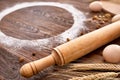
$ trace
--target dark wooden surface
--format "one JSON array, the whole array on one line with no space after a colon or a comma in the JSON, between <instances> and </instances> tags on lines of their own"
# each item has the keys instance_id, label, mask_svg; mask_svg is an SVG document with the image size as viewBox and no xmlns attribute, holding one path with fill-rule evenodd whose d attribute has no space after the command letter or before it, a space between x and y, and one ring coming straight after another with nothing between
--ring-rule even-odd
<instances>
[{"instance_id":1,"label":"dark wooden surface","mask_svg":"<svg viewBox=\"0 0 120 80\"><path fill-rule=\"evenodd\" d=\"M63 9L55 7L49 7L45 6L41 7L35 6L36 7L32 7L19 10L12 13L4 17L0 23L0 30L7 35L16 38L24 40L24 39L29 40L42 39L52 37L57 35L63 32L71 27L74 21L73 20L71 14L66 11ZM19 75L19 68L24 64L30 61L36 60L46 56L50 54L52 48L59 45L60 44L59 42L55 42L56 39L53 38L51 41L52 44L48 45L52 47L48 48L49 47L45 46L46 48L41 49L41 51L36 50L34 47L30 48L26 46L20 49L17 49L13 50L12 47L7 47L0 43L0 80L55 80L57 79L62 80L66 80L70 77L68 76L76 75L76 77L78 73L66 73L65 70L60 67L53 67L53 66L35 76L31 78L27 79ZM101 15L107 13L105 12L94 13L89 10L88 5L92 0L0 0L0 11L14 5L14 4L22 2L37 1L52 1L66 3L74 5L77 9L81 10L86 15L87 19L91 18L94 15ZM74 63L103 63L104 61L101 55L102 49L106 46L102 46L104 47L98 49L83 57L73 62ZM84 30L83 32L83 36L84 34L99 28L101 27L110 23L109 21L105 23L104 23L100 25L102 26L98 27L98 22L89 22L89 20L86 20L85 23L88 28L88 30ZM118 39L110 43L120 44L120 39ZM91 72L79 72L79 75L86 74L91 74Z\"/></svg>"}]
</instances>

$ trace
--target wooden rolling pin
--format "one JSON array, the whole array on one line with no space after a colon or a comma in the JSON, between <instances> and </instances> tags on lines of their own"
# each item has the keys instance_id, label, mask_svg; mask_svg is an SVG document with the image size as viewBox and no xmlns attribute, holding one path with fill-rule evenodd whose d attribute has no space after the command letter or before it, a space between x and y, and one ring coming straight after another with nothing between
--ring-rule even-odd
<instances>
[{"instance_id":1,"label":"wooden rolling pin","mask_svg":"<svg viewBox=\"0 0 120 80\"><path fill-rule=\"evenodd\" d=\"M79 37L75 39L61 45L53 49L52 54L44 58L28 63L22 66L22 68L20 70L21 75L25 77L30 77L44 69L52 65L59 65L61 66L72 61L81 57L102 46L111 41L119 37L120 35L120 21L117 21L117 22L110 24L104 27L89 33Z\"/></svg>"}]
</instances>

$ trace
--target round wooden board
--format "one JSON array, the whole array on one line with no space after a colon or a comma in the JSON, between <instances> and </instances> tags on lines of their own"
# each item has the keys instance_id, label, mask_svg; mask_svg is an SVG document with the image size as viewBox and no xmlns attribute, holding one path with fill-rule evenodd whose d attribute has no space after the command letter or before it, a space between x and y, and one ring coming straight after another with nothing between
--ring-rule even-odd
<instances>
[{"instance_id":1,"label":"round wooden board","mask_svg":"<svg viewBox=\"0 0 120 80\"><path fill-rule=\"evenodd\" d=\"M119 3L115 3L111 1L112 2L108 1L100 1L102 2L102 6L104 10L111 13L115 15L118 14L120 14L120 4Z\"/></svg>"}]
</instances>

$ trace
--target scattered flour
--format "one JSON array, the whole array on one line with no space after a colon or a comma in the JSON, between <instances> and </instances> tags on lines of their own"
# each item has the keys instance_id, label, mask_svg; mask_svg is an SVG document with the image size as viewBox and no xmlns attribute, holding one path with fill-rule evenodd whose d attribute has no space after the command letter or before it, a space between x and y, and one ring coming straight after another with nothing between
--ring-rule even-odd
<instances>
[{"instance_id":1,"label":"scattered flour","mask_svg":"<svg viewBox=\"0 0 120 80\"><path fill-rule=\"evenodd\" d=\"M39 48L39 50L45 46L47 46L49 48L53 47L50 45L52 45L51 40L55 39L56 43L58 42L62 43L66 42L66 38L68 38L72 39L78 36L78 33L82 32L80 31L86 28L84 25L84 21L86 18L83 13L71 5L70 4L66 4L55 2L25 2L23 3L17 4L12 7L10 7L0 12L0 21L7 15L17 10L24 8L35 6L53 6L57 7L62 8L71 13L73 17L74 22L71 28L70 28L61 34L58 35L53 37L43 39L31 40L23 40L15 38L14 38L10 36L5 35L4 33L0 31L0 41L3 45L14 48L14 49L16 48L20 49L19 48L27 46L28 47L34 47L38 50Z\"/></svg>"}]
</instances>

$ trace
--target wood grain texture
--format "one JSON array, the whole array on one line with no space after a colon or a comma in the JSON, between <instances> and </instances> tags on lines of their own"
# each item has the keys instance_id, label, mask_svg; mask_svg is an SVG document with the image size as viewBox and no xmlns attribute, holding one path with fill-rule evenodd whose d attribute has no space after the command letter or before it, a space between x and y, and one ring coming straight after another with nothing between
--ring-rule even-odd
<instances>
[{"instance_id":1,"label":"wood grain texture","mask_svg":"<svg viewBox=\"0 0 120 80\"><path fill-rule=\"evenodd\" d=\"M71 14L66 11L63 9L55 7L48 7L46 6L40 7L34 6L36 7L32 7L19 10L12 13L3 18L1 22L0 23L0 30L6 34L7 35L20 39L25 39L30 40L48 38L57 35L63 32L71 27L74 21L73 20ZM69 72L65 67L65 69L62 67L53 67L53 66L42 72L44 74L39 73L39 74L31 78L27 79L20 76L19 72L19 68L24 64L30 61L36 60L46 56L49 55L53 47L54 47L60 44L60 43L56 41L56 38L52 38L48 46L44 46L41 50L38 50L34 47L25 46L19 49L14 49L11 47L6 46L0 43L0 79L3 80L57 80L67 80L67 79L72 77L73 76L80 76L87 75L92 73L94 74L100 72L94 72L94 73L89 71L87 72L81 72L77 71L73 72ZM89 10L88 5L92 0L0 0L0 11L14 5L15 4L22 2L41 1L53 1L58 2L71 4L75 6L78 9L82 11L83 11L87 18L90 18L95 15L101 15L106 13L107 12L94 13ZM104 46L77 60L72 63L103 63L104 61L101 55L103 49L106 45ZM98 29L97 24L98 26L98 22L92 22L88 20L86 20L85 23L88 29L88 30L83 31L83 34L85 34L96 29ZM119 38L109 44L113 43L116 44L120 44L120 38ZM101 27L110 23L111 22L106 22L105 24L101 24ZM24 60L22 61L21 62L21 57Z\"/></svg>"},{"instance_id":2,"label":"wood grain texture","mask_svg":"<svg viewBox=\"0 0 120 80\"><path fill-rule=\"evenodd\" d=\"M65 10L54 7L30 7L32 8L27 8L20 10L17 11L10 14L4 18L1 22L1 28L0 26L1 31L5 33L6 35L21 39L30 39L28 40L34 39L38 39L51 37L61 33L62 32L63 32L72 26L73 22L71 14L66 11Z\"/></svg>"}]
</instances>

